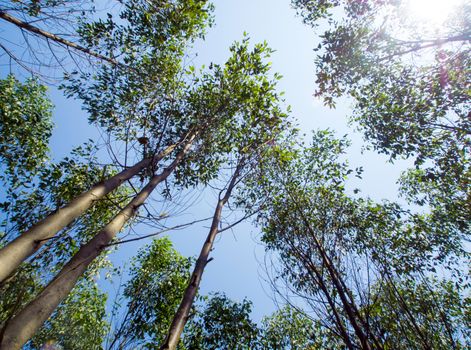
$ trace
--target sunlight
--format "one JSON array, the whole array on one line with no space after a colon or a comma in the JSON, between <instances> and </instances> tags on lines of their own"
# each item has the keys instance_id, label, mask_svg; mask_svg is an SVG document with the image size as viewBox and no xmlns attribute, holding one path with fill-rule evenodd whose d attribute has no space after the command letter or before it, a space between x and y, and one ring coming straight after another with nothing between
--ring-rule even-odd
<instances>
[{"instance_id":1,"label":"sunlight","mask_svg":"<svg viewBox=\"0 0 471 350\"><path fill-rule=\"evenodd\" d=\"M408 0L406 3L406 7L408 10L410 16L414 19L421 21L427 22L433 25L439 25L443 23L461 1L462 0Z\"/></svg>"}]
</instances>

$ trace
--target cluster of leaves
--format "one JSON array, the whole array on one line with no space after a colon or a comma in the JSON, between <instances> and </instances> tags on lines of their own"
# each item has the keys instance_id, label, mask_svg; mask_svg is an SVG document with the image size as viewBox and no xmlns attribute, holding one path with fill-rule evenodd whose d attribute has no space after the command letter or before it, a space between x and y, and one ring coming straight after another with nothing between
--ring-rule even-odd
<instances>
[{"instance_id":1,"label":"cluster of leaves","mask_svg":"<svg viewBox=\"0 0 471 350\"><path fill-rule=\"evenodd\" d=\"M106 313L106 305L107 295L100 290L95 282L84 279L82 279L67 298L60 305L51 317L25 347L28 349L41 349L49 344L56 348L59 346L63 349L102 349L103 340L110 329Z\"/></svg>"},{"instance_id":2,"label":"cluster of leaves","mask_svg":"<svg viewBox=\"0 0 471 350\"><path fill-rule=\"evenodd\" d=\"M382 334L385 348L406 349L422 348L443 349L465 349L470 346L471 336L469 329L470 321L469 308L470 301L469 297L464 297L451 281L441 281L427 278L416 280L406 278L401 280L390 280L380 285L373 286L373 303L364 310L372 319L371 323L373 328L388 330Z\"/></svg>"},{"instance_id":3,"label":"cluster of leaves","mask_svg":"<svg viewBox=\"0 0 471 350\"><path fill-rule=\"evenodd\" d=\"M48 142L51 135L53 126L52 119L52 104L46 94L46 87L39 84L34 78L21 83L11 74L4 79L0 80L0 151L1 171L0 180L4 183L9 185L12 189L20 186L22 182L29 181L38 172L47 160L49 149Z\"/></svg>"},{"instance_id":4,"label":"cluster of leaves","mask_svg":"<svg viewBox=\"0 0 471 350\"><path fill-rule=\"evenodd\" d=\"M204 34L204 30L211 21L212 5L206 1L163 1L151 2L139 0L124 1L116 19L112 14L107 14L107 18L81 24L79 32L87 46L113 57L119 57L126 65L102 65L94 72L72 72L67 78L64 88L67 95L81 99L92 123L99 125L119 139L135 141L138 136L146 136L149 140L149 149L156 151L162 141L165 144L174 137L172 131L177 132L177 137L181 136L180 130L173 130L174 125L182 120L180 99L185 87L182 81L182 61L189 43Z\"/></svg>"},{"instance_id":5,"label":"cluster of leaves","mask_svg":"<svg viewBox=\"0 0 471 350\"><path fill-rule=\"evenodd\" d=\"M272 52L266 43L257 44L250 48L248 37L244 37L243 41L234 43L230 48L231 55L223 66L214 64L209 65L209 72L204 72L194 80L195 87L191 90L188 96L188 114L194 115L194 124L204 126L195 146L196 150L182 166L176 172L176 182L187 187L196 185L199 176L202 183L206 183L215 177L221 164L229 160L247 157L265 144L277 138L287 124L287 115L280 106L282 101L279 94L276 90L276 83L281 77L277 74L270 76L270 64L267 60Z\"/></svg>"},{"instance_id":6,"label":"cluster of leaves","mask_svg":"<svg viewBox=\"0 0 471 350\"><path fill-rule=\"evenodd\" d=\"M138 255L134 258L130 271L130 280L125 284L123 296L127 301L126 310L120 318L120 324L116 326L113 336L109 343L108 349L139 346L146 348L154 348L163 341L168 327L177 308L189 277L189 271L192 264L192 259L184 258L172 247L171 241L167 238L155 240L150 244L139 250ZM118 314L122 310L117 309Z\"/></svg>"},{"instance_id":7,"label":"cluster of leaves","mask_svg":"<svg viewBox=\"0 0 471 350\"><path fill-rule=\"evenodd\" d=\"M250 318L252 303L245 299L240 302L234 302L229 299L223 294L216 294L203 298L203 305L198 308L186 327L182 341L185 349L254 349L257 343L258 331L257 325Z\"/></svg>"}]
</instances>

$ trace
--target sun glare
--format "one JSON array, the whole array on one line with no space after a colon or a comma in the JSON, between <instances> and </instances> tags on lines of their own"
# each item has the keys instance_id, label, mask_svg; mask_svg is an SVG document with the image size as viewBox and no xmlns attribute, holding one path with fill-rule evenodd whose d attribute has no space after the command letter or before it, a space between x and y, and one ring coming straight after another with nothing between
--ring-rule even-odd
<instances>
[{"instance_id":1,"label":"sun glare","mask_svg":"<svg viewBox=\"0 0 471 350\"><path fill-rule=\"evenodd\" d=\"M427 22L433 25L438 25L442 24L447 19L454 9L462 0L407 0L407 7L409 14L409 16L420 21Z\"/></svg>"}]
</instances>

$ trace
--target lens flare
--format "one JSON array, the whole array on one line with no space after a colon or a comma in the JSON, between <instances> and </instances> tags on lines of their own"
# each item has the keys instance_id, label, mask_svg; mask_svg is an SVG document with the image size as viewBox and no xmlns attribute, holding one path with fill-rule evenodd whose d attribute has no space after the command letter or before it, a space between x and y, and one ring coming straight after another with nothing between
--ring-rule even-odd
<instances>
[{"instance_id":1,"label":"lens flare","mask_svg":"<svg viewBox=\"0 0 471 350\"><path fill-rule=\"evenodd\" d=\"M449 16L453 11L463 0L406 0L406 8L410 17L419 21L428 22L431 24L438 25L443 23Z\"/></svg>"}]
</instances>

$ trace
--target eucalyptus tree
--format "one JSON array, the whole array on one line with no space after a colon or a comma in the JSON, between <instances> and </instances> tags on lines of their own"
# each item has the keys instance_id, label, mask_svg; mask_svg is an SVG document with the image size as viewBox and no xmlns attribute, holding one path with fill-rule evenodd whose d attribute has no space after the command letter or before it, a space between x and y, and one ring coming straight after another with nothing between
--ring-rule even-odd
<instances>
[{"instance_id":1,"label":"eucalyptus tree","mask_svg":"<svg viewBox=\"0 0 471 350\"><path fill-rule=\"evenodd\" d=\"M257 175L248 178L240 199L242 204L264 203L256 221L262 230L262 240L274 259L274 264L269 267L275 290L286 298L292 295L302 299L314 314L322 332L342 348L382 349L396 346L388 335L388 324L374 321L375 300L386 285L400 289L402 279L417 281L420 274L428 274L435 263L436 243L426 238L431 225L417 226L417 216L394 203L384 202L379 204L369 200L346 195L345 180L352 174L359 176L360 169L352 170L342 158L348 143L345 139L335 139L330 132L320 131L314 134L311 145L303 148L292 144L289 150L281 145L273 150L272 156ZM402 305L401 314L405 316L395 319L403 328L400 338L407 341L408 334L404 329L420 334L420 326L415 328L417 318L427 317L424 310L417 310L414 304L401 304L401 293L389 294L391 305ZM437 315L436 324L422 323L421 327L430 327L423 333L430 334L439 330L435 326L440 323L440 338L449 339L447 323ZM461 320L452 326L453 340L459 345L457 334L465 321ZM423 349L430 348L427 341L420 343ZM395 318L386 311L384 317ZM371 292L375 285L378 292Z\"/></svg>"},{"instance_id":2,"label":"eucalyptus tree","mask_svg":"<svg viewBox=\"0 0 471 350\"><path fill-rule=\"evenodd\" d=\"M3 187L1 205L1 212L2 246L19 236L34 222L51 212L56 210L96 182L113 174L115 170L111 165L104 169L94 155L96 147L91 143L75 148L69 156L55 163L50 161L48 144L53 126L51 119L52 105L47 96L45 87L32 80L21 83L10 76L1 82L3 86L1 97L2 125L0 129L1 147L0 166L2 170L1 180ZM36 256L29 263L34 261L46 271L52 272L52 261L58 268L75 251L82 241L87 239L100 223L107 221L126 196L126 188L110 196L76 222L74 227L68 226L60 236L40 243L47 245L47 250ZM18 127L22 128L20 133Z\"/></svg>"},{"instance_id":3,"label":"eucalyptus tree","mask_svg":"<svg viewBox=\"0 0 471 350\"><path fill-rule=\"evenodd\" d=\"M292 3L306 23L321 31L319 24L323 23L327 26L322 32L316 62L317 89L316 93L327 105L334 106L336 98L349 95L355 103L351 119L374 149L390 156L391 160L398 158L411 158L414 162L414 167L404 173L400 181L402 193L409 202L430 211L427 221L443 227L449 232L441 237L456 252L461 250L461 239L469 234L470 212L470 135L471 131L469 102L470 52L471 28L469 2L460 1L453 7L442 2L423 3L424 8L413 12L413 1L303 1L293 0ZM430 20L425 15L432 10L441 11L442 19Z\"/></svg>"},{"instance_id":4,"label":"eucalyptus tree","mask_svg":"<svg viewBox=\"0 0 471 350\"><path fill-rule=\"evenodd\" d=\"M52 240L45 242L43 250L24 263L0 285L1 300L0 305L0 334L18 311L34 298L68 259L76 253L81 245L93 236L96 229L108 221L116 213L127 198L129 192L124 188L111 195L88 212L72 225L67 227ZM30 182L23 182L21 186L10 191L5 200L6 205L1 214L2 224L8 234L6 238L14 237L30 224L29 220L33 220L60 206L62 202L79 194L91 184L112 173L114 169L110 168L104 172L101 165L96 165L96 159L89 155L90 149L83 147L75 150L71 156L57 163L43 165L43 167ZM104 296L96 290L95 281L96 274L102 269L111 266L104 255L95 261L70 295L52 316L50 320L31 344L38 348L47 335L66 345L73 343L77 344L81 341L85 344L90 341L99 344L107 330L104 315ZM90 308L84 313L87 303ZM103 310L99 312L100 304ZM64 319L71 321L66 323Z\"/></svg>"},{"instance_id":5,"label":"eucalyptus tree","mask_svg":"<svg viewBox=\"0 0 471 350\"><path fill-rule=\"evenodd\" d=\"M53 125L51 119L52 104L47 97L46 88L35 80L31 80L21 83L11 75L2 81L1 103L2 123L0 134L2 142L0 164L2 171L1 182L2 186L0 216L2 232L2 245L20 235L33 221L58 208L104 177L112 175L114 171L112 165L104 169L94 155L96 147L90 143L74 149L69 156L57 162L50 162L48 143ZM30 259L0 284L0 334L4 330L10 319L40 291L51 277L78 249L83 242L88 240L91 234L113 216L127 195L125 188L109 196L71 226L66 227L55 239L44 242L44 250ZM94 280L94 276L98 269L109 265L104 256L97 260L86 276L81 279L78 286L54 314L45 328L41 329L40 335L29 344L28 348L39 348L46 336L58 339L67 346L77 347L69 344L100 344L107 329L104 317L104 295L98 292ZM90 307L89 320L80 324L83 319L82 307ZM67 318L71 322L63 322Z\"/></svg>"},{"instance_id":6,"label":"eucalyptus tree","mask_svg":"<svg viewBox=\"0 0 471 350\"><path fill-rule=\"evenodd\" d=\"M228 134L223 138L227 141L225 158L222 159L231 173L227 182L219 192L217 202L208 235L203 245L179 307L172 322L165 340L161 345L161 349L176 349L199 288L204 270L209 260L209 255L213 248L215 239L220 232L220 228L224 207L229 201L233 192L244 177L250 176L251 172L258 166L260 159L265 156L266 149L283 137L283 130L289 126L288 117L280 106L280 98L276 90L276 82L280 77L276 73L271 81L267 75L270 65L263 61L263 57L270 54L271 50L264 44L255 45L252 53L256 59L248 60L249 56L247 50L248 38L242 44L233 48L238 53L230 58L226 65L224 73L230 75L242 63L248 71L255 72L259 78L250 84L244 84L243 80L238 79L232 82L244 96L249 97L245 104L240 105L240 109L231 121ZM216 72L220 70L217 66Z\"/></svg>"},{"instance_id":7,"label":"eucalyptus tree","mask_svg":"<svg viewBox=\"0 0 471 350\"><path fill-rule=\"evenodd\" d=\"M346 140L336 140L327 132L318 132L313 137L312 146L305 149L291 151L279 150L279 154L273 153L274 164L273 169L264 168L265 172L260 174L261 185L254 182L254 189L258 195L249 193L249 197L260 196L260 191L268 199L259 219L263 224L263 240L267 245L267 249L280 252L281 271L277 278L283 277L293 283L294 292L308 298L312 294L313 309L318 312L324 326L332 329L350 350L358 346L364 349L371 349L375 340L366 330L363 317L359 314L357 301L353 299L346 282L344 261L340 260L342 246L351 224L344 222L344 216L354 208L346 199L343 193L343 179L348 171L346 164L338 162L338 158L346 146ZM317 304L314 300L321 300Z\"/></svg>"},{"instance_id":8,"label":"eucalyptus tree","mask_svg":"<svg viewBox=\"0 0 471 350\"><path fill-rule=\"evenodd\" d=\"M88 243L84 244L40 294L9 321L3 335L2 346L16 348L26 341L48 317L74 286L77 280L108 245L121 229L135 214L159 183L166 180L179 165L180 169L176 176L176 184L187 186L205 183L215 176L220 165L227 157L231 150L237 147L253 147L251 138L256 129L261 137L275 133L284 115L277 106L277 96L268 74L269 64L263 61L270 52L265 45L258 45L250 52L247 38L242 43L233 45L231 49L232 55L224 66L211 66L212 73L203 74L196 84L190 87L178 105L181 110L190 113L181 115L181 118L170 118L167 114L150 115L148 122L157 125L164 118L167 124L160 138L184 138L181 143L171 155L165 168L159 174L157 169L150 169L142 176L151 178L145 187L99 232ZM109 131L119 133L120 129L119 125ZM261 126L254 124L258 120L265 121ZM250 132L250 137L246 136L244 144L244 132ZM136 117L137 126L142 121ZM116 126L112 119L109 125ZM249 151L240 148L241 153ZM159 108L167 108L164 104ZM159 131L151 128L153 132Z\"/></svg>"},{"instance_id":9,"label":"eucalyptus tree","mask_svg":"<svg viewBox=\"0 0 471 350\"><path fill-rule=\"evenodd\" d=\"M82 98L85 108L90 114L90 121L105 128L108 132L115 131L110 135L113 141L122 140L124 136L116 130L130 128L126 134L134 140L139 139L144 149L139 151L139 158L134 166L127 166L127 156L124 160L116 159L117 164L123 165L125 169L93 186L82 194L71 199L66 205L34 225L0 251L0 280L6 278L26 258L40 249L44 241L51 238L99 200L128 180L149 168L155 167L156 163L166 156L180 144L186 136L182 133L176 141L173 133L157 133L158 139L145 134L150 125L160 130L173 111L164 100L171 92L183 88L178 77L185 49L192 40L203 35L206 26L211 20L210 14L212 6L205 1L149 2L148 1L124 1L117 20L110 14L104 19L80 20L77 32L88 47L100 52L121 57L125 65L100 65L94 72L80 71L70 72L67 94ZM33 11L32 15L41 14L41 9L37 9ZM143 135L136 135L136 129L145 131ZM152 113L164 113L165 117L160 118ZM47 6L64 5L61 3L52 3ZM134 124L132 128L128 125L131 119ZM157 103L159 109L153 109ZM146 122L153 116L153 121ZM155 143L148 145L149 140Z\"/></svg>"}]
</instances>

